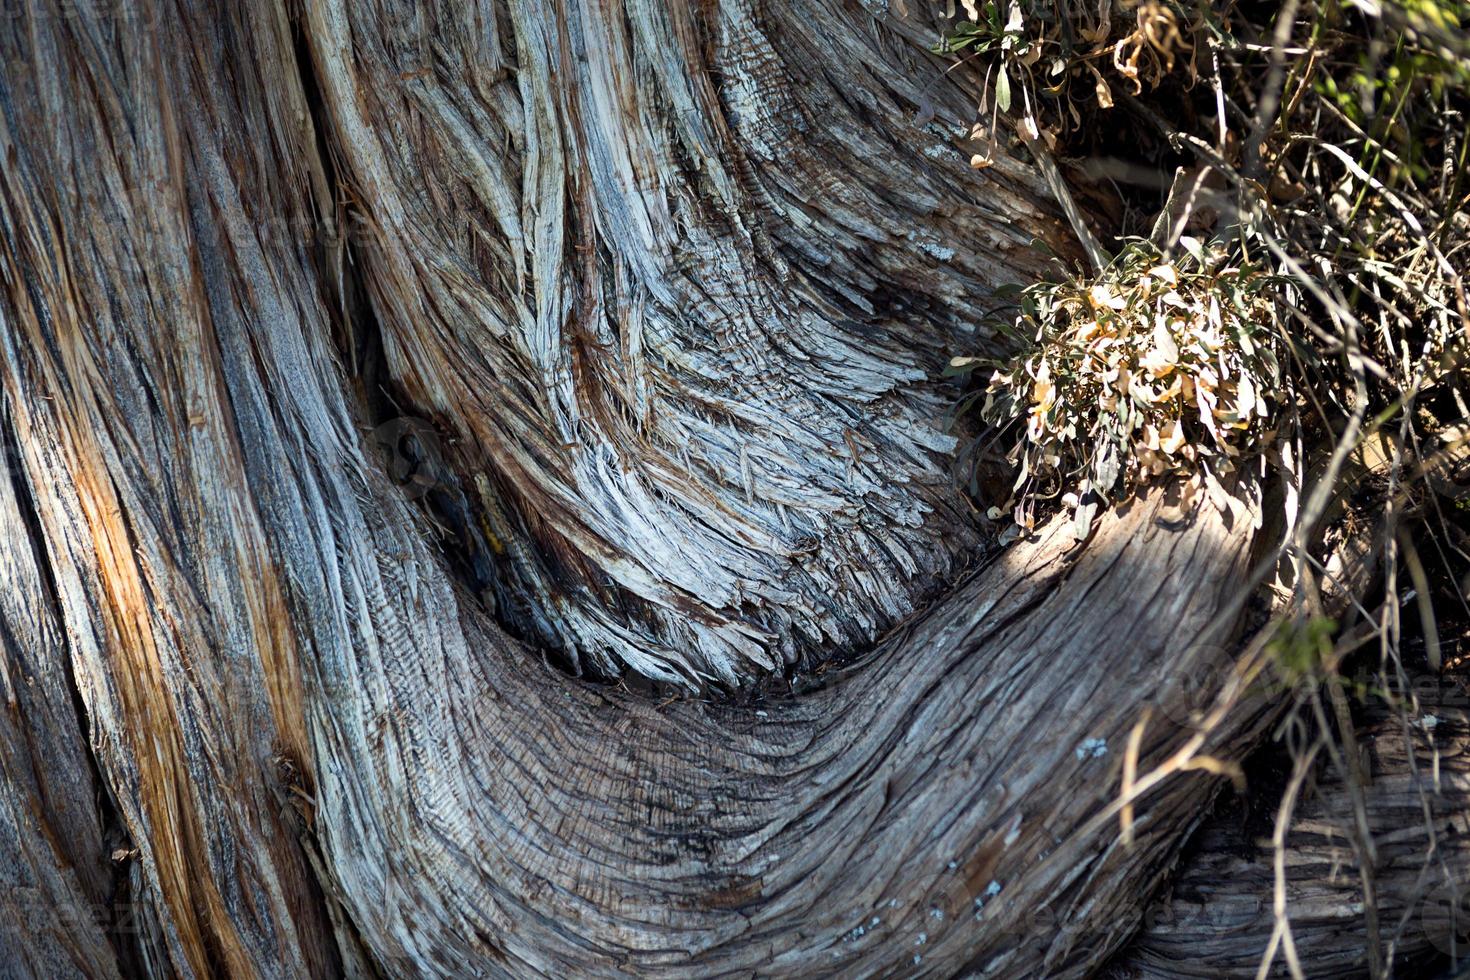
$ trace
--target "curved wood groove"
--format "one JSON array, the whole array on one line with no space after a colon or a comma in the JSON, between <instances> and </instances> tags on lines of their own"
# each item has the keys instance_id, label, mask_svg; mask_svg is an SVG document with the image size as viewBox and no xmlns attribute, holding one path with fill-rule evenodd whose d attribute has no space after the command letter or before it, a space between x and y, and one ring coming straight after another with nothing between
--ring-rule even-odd
<instances>
[{"instance_id":1,"label":"curved wood groove","mask_svg":"<svg viewBox=\"0 0 1470 980\"><path fill-rule=\"evenodd\" d=\"M1056 233L1036 179L1011 162L977 175L960 148L970 98L915 46L840 3L593 3L517 0L505 6L365 4L325 0L305 4L324 117L365 222L360 251L390 370L413 404L460 437L450 454L474 509L491 529L486 574L517 630L607 677L631 669L674 684L737 683L844 648L866 645L933 591L980 542L963 493L949 472L946 392L930 381L951 354L991 343L975 323L995 284L1032 274L1042 260L1026 243ZM935 101L934 121L915 123L920 105Z\"/></svg>"}]
</instances>

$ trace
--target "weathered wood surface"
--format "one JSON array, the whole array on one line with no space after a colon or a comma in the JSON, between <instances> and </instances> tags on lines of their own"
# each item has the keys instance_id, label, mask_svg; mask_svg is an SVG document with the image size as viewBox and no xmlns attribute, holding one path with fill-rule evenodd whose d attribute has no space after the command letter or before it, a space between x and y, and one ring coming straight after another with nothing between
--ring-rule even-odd
<instances>
[{"instance_id":1,"label":"weathered wood surface","mask_svg":"<svg viewBox=\"0 0 1470 980\"><path fill-rule=\"evenodd\" d=\"M329 976L368 965L388 975L950 973L969 967L1007 976L1084 975L1119 947L1217 781L1201 771L1170 777L1138 804L1135 844L1119 843L1115 800L1124 744L1146 703L1161 701L1140 747L1143 773L1190 740L1174 679L1233 640L1251 533L1208 509L1181 516L1157 496L1106 519L1078 555L1060 525L1006 551L816 690L786 699L658 701L558 674L504 632L452 565L474 541L442 535L384 474L353 360L352 279L363 274L402 390L479 450L447 449L445 492L495 505L499 592L538 619L618 636L610 665L664 644L695 671L743 676L783 639L728 653L750 616L772 638L814 623L813 649L863 645L975 546L942 471L941 394L919 379L976 299L1030 261L1004 246L1030 227L1023 174L968 175L946 141L910 123L923 85L881 59L915 59L900 34L855 8L762 6L497 9L494 32L459 6L425 5L413 36L442 86L428 87L368 6L181 3L124 10L38 4L0 22L0 351L12 505L35 520L5 540L7 664L24 661L40 688L11 696L4 774L16 848L0 867L63 902L105 896L121 878L144 913L126 936L0 929L5 958L38 976L71 961L150 974ZM316 229L344 227L326 145L376 226L367 248L345 254ZM82 804L98 777L137 856L108 871L99 818ZM633 164L593 153L655 147L636 171L688 211L647 219L652 187L615 176ZM618 468L644 410L664 428L639 477ZM782 500L814 557L774 568ZM1261 718L1247 711L1201 749L1231 756L1255 739ZM801 205L780 177L793 159L828 180ZM650 614L679 588L681 562L724 578ZM661 182L671 154L706 161L682 192ZM705 335L724 316L745 336L747 364ZM636 504L595 495L656 476L670 484ZM697 208L710 225L687 256L670 242ZM967 95L938 83L927 99L956 124ZM808 23L826 23L837 40L816 52L797 43ZM477 66L449 24L477 24ZM729 133L698 130L717 100ZM78 750L85 725L98 776ZM507 139L517 159L484 154Z\"/></svg>"},{"instance_id":2,"label":"weathered wood surface","mask_svg":"<svg viewBox=\"0 0 1470 980\"><path fill-rule=\"evenodd\" d=\"M188 974L328 974L336 955L320 902L275 783L281 757L308 768L313 752L302 690L308 679L292 605L306 596L293 577L334 574L294 540L331 525L301 508L316 488L292 469L334 466L331 446L306 448L295 433L299 411L316 412L329 378L341 403L323 300L306 254L291 240L263 241L268 219L302 216L314 154L301 152L307 118L295 77L286 11L265 6L94 8L39 3L4 19L0 213L4 242L3 376L7 442L17 448L12 481L37 515L36 545L54 589L50 611L60 625L97 761L139 856L138 902L155 910L141 921L147 944L166 950L167 967ZM297 505L294 523L267 523L279 497ZM272 379L277 399L265 401L264 378Z\"/></svg>"},{"instance_id":3,"label":"weathered wood surface","mask_svg":"<svg viewBox=\"0 0 1470 980\"><path fill-rule=\"evenodd\" d=\"M1380 701L1368 712L1358 736L1372 780L1362 792L1375 855L1371 875L1377 900L1382 960L1400 976L1423 975L1452 956L1461 961L1470 950L1470 843L1466 823L1470 805L1470 699L1460 679L1421 677L1397 693L1406 701L1405 711L1391 711ZM1170 893L1157 905L1117 975L1123 978L1255 977L1272 938L1275 873L1270 820L1247 823L1238 819L1216 819L1204 827ZM1320 776L1298 804L1285 845L1286 897L1293 944L1307 977L1366 977L1368 943L1361 864L1353 845L1354 798L1338 772L1324 761ZM1276 954L1271 976L1289 976L1284 954ZM1274 818L1276 801L1259 797L1255 804Z\"/></svg>"},{"instance_id":4,"label":"weathered wood surface","mask_svg":"<svg viewBox=\"0 0 1470 980\"><path fill-rule=\"evenodd\" d=\"M56 620L55 598L34 545L34 531L8 477L0 482L0 532L6 545L0 552L0 688L5 706L0 713L0 855L0 946L6 974L45 977L117 977L117 954L104 933L116 897L97 796L104 791L94 778L83 733L73 706L65 639Z\"/></svg>"},{"instance_id":5,"label":"weathered wood surface","mask_svg":"<svg viewBox=\"0 0 1470 980\"><path fill-rule=\"evenodd\" d=\"M838 2L682 4L517 2L496 13L464 4L368 4L329 0L307 5L313 55L333 144L362 213L361 258L391 373L415 405L462 439L451 452L497 551L488 573L511 625L605 676L630 667L674 684L736 683L826 652L865 644L912 609L981 542L950 464L949 395L930 380L951 354L987 348L975 327L995 285L1026 277L1041 264L1030 240L1058 235L1038 179L1010 161L977 176L962 148L975 100L916 45L860 9Z\"/></svg>"}]
</instances>

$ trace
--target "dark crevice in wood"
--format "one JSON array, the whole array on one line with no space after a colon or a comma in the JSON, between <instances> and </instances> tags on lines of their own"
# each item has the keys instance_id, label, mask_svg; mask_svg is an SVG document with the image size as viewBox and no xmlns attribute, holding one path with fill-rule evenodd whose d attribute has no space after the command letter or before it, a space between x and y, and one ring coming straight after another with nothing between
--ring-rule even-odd
<instances>
[{"instance_id":1,"label":"dark crevice in wood","mask_svg":"<svg viewBox=\"0 0 1470 980\"><path fill-rule=\"evenodd\" d=\"M423 406L389 373L384 358L382 327L368 294L362 271L368 267L365 233L351 232L334 244L341 250L340 273L331 272L332 257L323 254L319 271L337 292L333 324L346 324L333 330L333 339L347 366L357 402L355 408L368 432L366 439L389 482L402 491L422 515L424 536L434 547L463 600L484 610L502 629L540 653L541 659L569 677L581 676L576 664L558 649L538 642L521 627L525 617L513 611L522 598L506 591L492 569L495 549L483 530L488 519L484 509L467 490L467 467L455 458L454 447L459 441L451 425ZM317 131L329 129L315 79L304 68L305 85ZM350 203L343 209L341 221L349 228L363 229L368 219ZM647 689L660 695L672 689L655 684ZM329 164L329 180L339 180L334 164ZM493 483L498 479L493 470L480 468ZM323 160L335 161L335 154L325 154Z\"/></svg>"},{"instance_id":2,"label":"dark crevice in wood","mask_svg":"<svg viewBox=\"0 0 1470 980\"><path fill-rule=\"evenodd\" d=\"M361 218L348 201L315 201L320 216L318 227L329 223L334 234L312 234L311 259L327 296L332 339L344 366L344 393L358 416L379 433L384 425L402 419L401 392L395 392L384 362L381 333L361 275L360 244L366 233L356 222ZM299 845L309 868L306 885L323 918L331 923L342 974L352 980L382 980L399 974L384 972L385 964L377 962L349 903L343 901L324 862L314 814L307 816L314 803L298 782L305 761L278 755L276 778L271 780L287 824L295 826ZM291 30L296 75L301 91L327 186L335 191L341 187L336 158L327 135L330 131L305 26L299 16L292 16ZM446 567L462 572L445 546Z\"/></svg>"},{"instance_id":3,"label":"dark crevice in wood","mask_svg":"<svg viewBox=\"0 0 1470 980\"><path fill-rule=\"evenodd\" d=\"M142 976L144 960L140 943L141 929L135 922L140 899L131 888L130 864L136 852L97 756L88 709L79 688L68 642L58 658L86 767L85 777L94 790L92 795L101 838L90 844L110 859L110 883L106 894L94 896L98 904L90 911L103 924L103 932L116 957L119 971L124 976ZM58 623L62 618L57 586L35 502L21 465L22 457L8 410L0 421L0 464L10 485L28 539L26 543L8 541L9 548L30 547L47 606ZM67 846L88 851L89 841L66 841ZM9 625L0 624L8 635Z\"/></svg>"}]
</instances>

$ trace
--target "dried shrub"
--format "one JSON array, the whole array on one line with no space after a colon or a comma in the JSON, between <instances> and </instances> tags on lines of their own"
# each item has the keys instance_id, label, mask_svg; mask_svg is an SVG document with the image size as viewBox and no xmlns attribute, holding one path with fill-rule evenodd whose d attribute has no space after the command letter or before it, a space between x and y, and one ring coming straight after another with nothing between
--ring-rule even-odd
<instances>
[{"instance_id":1,"label":"dried shrub","mask_svg":"<svg viewBox=\"0 0 1470 980\"><path fill-rule=\"evenodd\" d=\"M1237 460L1270 444L1283 392L1276 295L1289 285L1255 267L1229 262L1230 255L1185 237L1178 255L1164 255L1148 241L1132 241L1099 276L1033 284L1021 290L1013 318L998 325L1015 339L1017 352L1003 363L959 356L950 363L955 373L991 366L982 415L997 426L1023 419L1009 456L1018 469L1013 500L994 511L1013 510L1018 525L1033 527L1035 502L1062 493L1085 532L1099 500L1120 500L1152 477L1185 472L1188 492L1204 487L1224 499L1220 479L1233 472Z\"/></svg>"}]
</instances>

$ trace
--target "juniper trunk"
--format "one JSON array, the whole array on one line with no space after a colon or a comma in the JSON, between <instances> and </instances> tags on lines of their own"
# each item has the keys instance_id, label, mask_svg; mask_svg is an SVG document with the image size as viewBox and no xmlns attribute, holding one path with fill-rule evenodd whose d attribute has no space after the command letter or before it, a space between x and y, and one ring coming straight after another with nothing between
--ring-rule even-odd
<instances>
[{"instance_id":1,"label":"juniper trunk","mask_svg":"<svg viewBox=\"0 0 1470 980\"><path fill-rule=\"evenodd\" d=\"M1123 943L1220 780L1198 769L1158 780L1135 805L1132 844L1118 839L1119 778L1137 721L1137 772L1202 753L1236 756L1259 734L1270 707L1237 712L1201 740L1176 677L1234 645L1253 532L1209 510L1179 514L1158 494L1106 519L1080 550L1060 525L990 557L953 469L950 392L934 379L948 354L986 349L979 316L996 286L1036 274L1035 237L1064 250L1069 236L1039 178L1013 160L974 172L962 147L976 94L924 52L937 30L920 4L577 2L31 2L0 19L0 362L7 469L0 490L4 695L0 724L0 958L19 974L228 976L933 973L1086 975ZM801 693L755 699L741 689L792 672L808 679ZM670 700L628 690L634 674L703 695Z\"/></svg>"}]
</instances>

